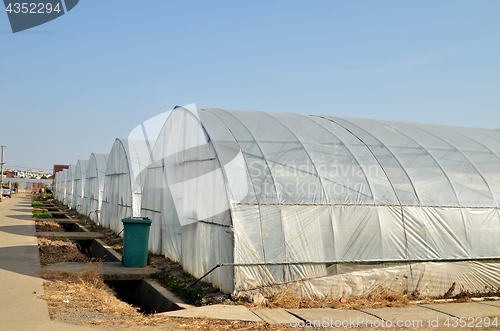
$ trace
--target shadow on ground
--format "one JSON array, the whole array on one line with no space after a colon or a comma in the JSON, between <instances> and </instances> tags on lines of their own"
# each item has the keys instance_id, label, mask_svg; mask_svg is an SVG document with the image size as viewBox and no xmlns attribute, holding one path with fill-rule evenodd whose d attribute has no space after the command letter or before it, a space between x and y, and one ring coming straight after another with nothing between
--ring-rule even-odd
<instances>
[{"instance_id":1,"label":"shadow on ground","mask_svg":"<svg viewBox=\"0 0 500 331\"><path fill-rule=\"evenodd\" d=\"M17 212L25 213L29 213L31 214L33 210L33 208L24 208L22 209L11 209L12 211Z\"/></svg>"},{"instance_id":2,"label":"shadow on ground","mask_svg":"<svg viewBox=\"0 0 500 331\"><path fill-rule=\"evenodd\" d=\"M18 214L16 215L7 215L4 217L15 219L25 220L29 220L31 221L33 216L30 214Z\"/></svg>"},{"instance_id":3,"label":"shadow on ground","mask_svg":"<svg viewBox=\"0 0 500 331\"><path fill-rule=\"evenodd\" d=\"M39 277L36 273L40 268L38 245L26 245L22 246L0 247L0 270L6 270L20 274L29 276L34 277Z\"/></svg>"},{"instance_id":4,"label":"shadow on ground","mask_svg":"<svg viewBox=\"0 0 500 331\"><path fill-rule=\"evenodd\" d=\"M12 234L18 235L29 236L33 236L33 229L31 226L27 225L13 225L9 226L0 226L0 231Z\"/></svg>"}]
</instances>

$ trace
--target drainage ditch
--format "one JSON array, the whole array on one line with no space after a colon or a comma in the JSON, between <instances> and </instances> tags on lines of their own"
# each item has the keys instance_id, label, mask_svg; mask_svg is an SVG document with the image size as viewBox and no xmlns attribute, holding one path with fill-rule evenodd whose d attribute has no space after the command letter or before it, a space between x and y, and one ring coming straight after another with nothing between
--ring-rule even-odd
<instances>
[{"instance_id":1,"label":"drainage ditch","mask_svg":"<svg viewBox=\"0 0 500 331\"><path fill-rule=\"evenodd\" d=\"M114 280L107 280L105 277L105 283L114 290L120 300L139 308L139 311L144 314L151 314L188 308L192 306L186 304L179 298L155 281L150 279ZM100 260L104 263L111 263L115 266L121 264L121 255L108 246L102 241L97 238L92 240L72 240L77 244L80 251L90 259ZM54 205L43 207L52 213L54 219L73 219ZM60 223L61 227L67 232L90 232L76 223ZM127 278L125 273L123 278ZM49 266L44 268L51 268Z\"/></svg>"}]
</instances>

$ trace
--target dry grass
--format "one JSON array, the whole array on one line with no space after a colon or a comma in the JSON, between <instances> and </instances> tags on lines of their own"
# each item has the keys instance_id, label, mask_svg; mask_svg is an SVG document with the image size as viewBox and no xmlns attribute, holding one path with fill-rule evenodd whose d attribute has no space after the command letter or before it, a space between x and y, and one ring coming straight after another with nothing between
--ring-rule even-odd
<instances>
[{"instance_id":1,"label":"dry grass","mask_svg":"<svg viewBox=\"0 0 500 331\"><path fill-rule=\"evenodd\" d=\"M38 242L40 261L42 264L64 262L86 262L90 259L79 251L77 244L70 241L66 239L56 240L52 240L45 238L38 238Z\"/></svg>"},{"instance_id":2,"label":"dry grass","mask_svg":"<svg viewBox=\"0 0 500 331\"><path fill-rule=\"evenodd\" d=\"M205 330L209 331L224 330L243 330L262 331L269 330L276 331L289 330L291 329L288 324L280 325L269 325L265 322L248 322L233 320L218 320L206 318L192 318L190 319L177 319L178 324L176 327L181 329L196 330Z\"/></svg>"},{"instance_id":3,"label":"dry grass","mask_svg":"<svg viewBox=\"0 0 500 331\"><path fill-rule=\"evenodd\" d=\"M173 329L180 330L186 329L191 330L229 330L238 329L263 331L268 330L285 330L282 326L269 326L264 322L253 323L240 321L222 320L217 320L205 318L198 318L188 319L174 318L158 315L144 315L138 312L137 308L117 299L115 293L104 283L100 274L101 263L89 263L87 269L81 273L67 273L42 270L39 274L46 279L51 279L44 284L45 295L41 297L47 301L51 318L56 320L70 322L77 324L90 324L102 327L119 325L125 327L162 326L169 330Z\"/></svg>"},{"instance_id":4,"label":"dry grass","mask_svg":"<svg viewBox=\"0 0 500 331\"><path fill-rule=\"evenodd\" d=\"M407 294L403 292L398 292L388 288L380 286L369 294L365 296L355 297L348 299L345 303L341 303L340 309L351 309L372 308L395 307L403 307L409 304L414 298Z\"/></svg>"},{"instance_id":5,"label":"dry grass","mask_svg":"<svg viewBox=\"0 0 500 331\"><path fill-rule=\"evenodd\" d=\"M264 304L266 307L273 308L298 309L299 308L323 308L346 309L376 308L389 307L402 307L408 305L412 299L408 294L401 292L397 292L386 287L380 286L367 295L352 297L348 299L339 300L327 296L324 298L301 298L291 290L291 286L271 299Z\"/></svg>"},{"instance_id":6,"label":"dry grass","mask_svg":"<svg viewBox=\"0 0 500 331\"><path fill-rule=\"evenodd\" d=\"M84 312L88 316L90 312L94 313L98 318L88 322L94 324L100 324L99 320L101 315L110 315L116 320L142 317L135 307L119 300L111 289L104 283L100 274L101 263L89 263L85 271L81 273L66 273L42 270L39 274L44 278L50 278L51 282L44 282L45 295L43 297L47 302L51 316L62 311L75 311Z\"/></svg>"}]
</instances>

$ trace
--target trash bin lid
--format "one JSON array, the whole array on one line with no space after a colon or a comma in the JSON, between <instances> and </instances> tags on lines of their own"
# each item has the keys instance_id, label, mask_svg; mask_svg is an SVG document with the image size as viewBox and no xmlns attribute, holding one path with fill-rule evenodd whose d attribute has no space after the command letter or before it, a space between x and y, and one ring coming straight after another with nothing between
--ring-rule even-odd
<instances>
[{"instance_id":1,"label":"trash bin lid","mask_svg":"<svg viewBox=\"0 0 500 331\"><path fill-rule=\"evenodd\" d=\"M122 219L122 223L138 223L147 224L151 224L152 222L149 218L145 217L130 217L132 218L128 218Z\"/></svg>"}]
</instances>

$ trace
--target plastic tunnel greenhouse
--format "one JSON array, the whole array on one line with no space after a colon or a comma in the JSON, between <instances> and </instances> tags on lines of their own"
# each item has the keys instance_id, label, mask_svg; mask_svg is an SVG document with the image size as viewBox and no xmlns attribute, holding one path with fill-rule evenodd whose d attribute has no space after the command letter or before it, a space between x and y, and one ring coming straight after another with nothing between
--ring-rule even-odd
<instances>
[{"instance_id":1,"label":"plastic tunnel greenhouse","mask_svg":"<svg viewBox=\"0 0 500 331\"><path fill-rule=\"evenodd\" d=\"M58 200L67 205L66 194L66 178L68 171L68 169L65 169L60 172L59 171L60 177L60 184L57 190L58 198Z\"/></svg>"},{"instance_id":2,"label":"plastic tunnel greenhouse","mask_svg":"<svg viewBox=\"0 0 500 331\"><path fill-rule=\"evenodd\" d=\"M54 192L56 195L56 199L63 203L64 203L65 190L65 186L66 178L65 179L66 173L64 170L68 171L66 170L68 169L63 169L63 170L55 174L59 176L59 183L57 187L56 186L56 191Z\"/></svg>"},{"instance_id":3,"label":"plastic tunnel greenhouse","mask_svg":"<svg viewBox=\"0 0 500 331\"><path fill-rule=\"evenodd\" d=\"M60 186L61 184L61 180L62 172L56 172L54 176L54 193L53 197L58 200L60 200L60 195L61 191L62 191Z\"/></svg>"},{"instance_id":4,"label":"plastic tunnel greenhouse","mask_svg":"<svg viewBox=\"0 0 500 331\"><path fill-rule=\"evenodd\" d=\"M104 188L104 181L107 165L109 154L100 154L92 153L90 157L87 165L85 187L84 191L83 214L87 215L95 222L100 223L99 215L100 213Z\"/></svg>"},{"instance_id":5,"label":"plastic tunnel greenhouse","mask_svg":"<svg viewBox=\"0 0 500 331\"><path fill-rule=\"evenodd\" d=\"M56 194L56 199L60 201L63 201L65 192L65 181L66 183L65 177L66 173L62 171L61 171L57 173L56 172L57 180L57 187L54 193Z\"/></svg>"},{"instance_id":6,"label":"plastic tunnel greenhouse","mask_svg":"<svg viewBox=\"0 0 500 331\"><path fill-rule=\"evenodd\" d=\"M57 199L57 187L59 178L59 174L57 173L55 173L54 176L54 181L53 188L55 191L53 195L54 198Z\"/></svg>"},{"instance_id":7,"label":"plastic tunnel greenhouse","mask_svg":"<svg viewBox=\"0 0 500 331\"><path fill-rule=\"evenodd\" d=\"M84 160L78 160L76 165L73 186L74 184L73 193L73 207L80 213L82 213L84 200L84 195L85 185L87 166L88 161Z\"/></svg>"},{"instance_id":8,"label":"plastic tunnel greenhouse","mask_svg":"<svg viewBox=\"0 0 500 331\"><path fill-rule=\"evenodd\" d=\"M68 169L67 168L66 181L66 188L65 201L64 203L70 208L74 208L74 178L76 170L76 165L70 165Z\"/></svg>"},{"instance_id":9,"label":"plastic tunnel greenhouse","mask_svg":"<svg viewBox=\"0 0 500 331\"><path fill-rule=\"evenodd\" d=\"M102 225L112 229L118 233L122 230L123 226L121 222L123 218L134 216L140 216L141 194L142 194L141 175L142 170L146 168L149 163L150 157L150 150L141 147L142 142L122 139L116 139L109 155L104 182L104 190L100 216Z\"/></svg>"},{"instance_id":10,"label":"plastic tunnel greenhouse","mask_svg":"<svg viewBox=\"0 0 500 331\"><path fill-rule=\"evenodd\" d=\"M59 172L55 174L55 179L56 185L55 189L54 194L55 199L60 200L61 200L63 190L62 187L62 181L63 173L61 172Z\"/></svg>"},{"instance_id":11,"label":"plastic tunnel greenhouse","mask_svg":"<svg viewBox=\"0 0 500 331\"><path fill-rule=\"evenodd\" d=\"M178 107L169 115L154 147L143 187L141 215L152 219L153 226L150 237L150 249L179 262L195 277L203 276L224 291L234 293L271 292L285 289L291 285L303 296L333 294L338 297L365 293L375 286L402 287L428 295L444 294L455 281L458 288L474 291L500 287L500 247L498 243L500 236L500 132L496 130L407 123L389 121L215 109L200 110ZM107 204L118 198L124 211L105 210L107 225L119 230L110 220L137 213L134 195L139 198L141 190L130 176L131 152L123 141L117 139L111 153L106 176Z\"/></svg>"}]
</instances>

